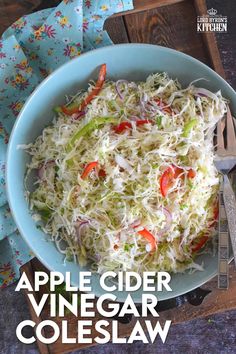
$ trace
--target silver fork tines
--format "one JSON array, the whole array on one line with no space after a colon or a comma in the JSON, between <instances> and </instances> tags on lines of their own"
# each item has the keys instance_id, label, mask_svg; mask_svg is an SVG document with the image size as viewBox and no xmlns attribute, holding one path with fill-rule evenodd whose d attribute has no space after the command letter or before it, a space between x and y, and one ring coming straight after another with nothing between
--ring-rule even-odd
<instances>
[{"instance_id":1,"label":"silver fork tines","mask_svg":"<svg viewBox=\"0 0 236 354\"><path fill-rule=\"evenodd\" d=\"M228 232L230 235L235 263L236 265L236 202L235 195L228 177L228 174L236 164L236 137L233 119L229 107L227 108L226 123L226 144L225 144L223 132L224 130L224 124L222 120L217 123L217 148L215 160L215 165L218 170L223 176L223 178L219 194L219 245L218 252L219 259L218 270L219 268L218 277L218 287L223 289L228 288L228 253L229 247Z\"/></svg>"}]
</instances>

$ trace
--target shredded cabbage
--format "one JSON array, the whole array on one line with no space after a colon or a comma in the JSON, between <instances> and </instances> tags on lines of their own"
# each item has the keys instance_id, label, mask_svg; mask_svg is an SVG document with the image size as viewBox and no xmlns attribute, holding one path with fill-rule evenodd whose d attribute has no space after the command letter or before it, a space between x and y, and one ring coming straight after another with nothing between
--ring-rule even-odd
<instances>
[{"instance_id":1,"label":"shredded cabbage","mask_svg":"<svg viewBox=\"0 0 236 354\"><path fill-rule=\"evenodd\" d=\"M41 227L56 244L59 249L67 258L75 261L82 265L91 264L91 269L100 273L111 270L116 272L132 270L138 272L163 270L173 272L180 272L186 269L202 269L195 261L196 252L193 252L193 245L198 243L204 235L209 235L210 240L215 232L212 224L219 183L219 176L213 162L214 152L212 132L218 120L222 118L226 110L226 102L222 97L220 91L214 94L206 90L195 87L192 83L183 90L178 81L170 79L166 73L158 73L149 76L146 81L135 84L122 82L119 89L122 96L118 94L115 82L106 81L103 88L87 107L85 116L78 120L59 112L50 126L46 127L34 143L25 147L32 157L27 169L27 177L34 170L39 171L33 192L28 191L30 207L36 220L41 220ZM182 169L183 178L176 178L164 198L161 192L160 178L169 166L176 166ZM135 223L148 230L155 238L157 245L155 252L148 252L147 239L138 233ZM80 178L85 168L91 161L97 161L99 168L106 172L100 177L98 169L93 169L85 179ZM92 83L87 92L78 94L69 100L79 103L94 88ZM114 132L114 127L125 121L132 125L119 133ZM171 214L171 221L167 229L165 209ZM195 177L190 179L186 175L190 168L196 172ZM149 123L138 126L136 120L149 119Z\"/></svg>"}]
</instances>

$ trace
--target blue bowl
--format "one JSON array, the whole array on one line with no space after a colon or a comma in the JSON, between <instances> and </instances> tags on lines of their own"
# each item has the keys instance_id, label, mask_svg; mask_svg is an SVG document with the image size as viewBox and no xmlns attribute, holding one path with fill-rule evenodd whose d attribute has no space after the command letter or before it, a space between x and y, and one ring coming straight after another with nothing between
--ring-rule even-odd
<instances>
[{"instance_id":1,"label":"blue bowl","mask_svg":"<svg viewBox=\"0 0 236 354\"><path fill-rule=\"evenodd\" d=\"M158 46L143 44L123 44L103 48L86 53L62 66L42 82L29 98L23 108L15 124L9 141L7 161L7 185L8 197L12 213L21 234L32 250L39 259L48 269L64 273L70 271L73 284L78 286L80 271L85 269L72 262L64 262L64 257L43 232L36 228L36 225L32 218L26 201L24 197L24 177L29 156L22 150L16 148L20 144L27 144L33 141L52 120L54 107L63 103L65 95L74 93L79 88L86 88L90 79L96 77L98 67L103 63L107 64L108 78L112 79L145 80L148 75L152 73L165 71L173 78L177 78L184 87L197 78L205 78L210 81L201 81L201 86L214 91L221 89L223 96L229 99L232 111L236 113L236 93L221 77L208 67L194 58L174 50ZM171 281L172 292L163 291L157 295L160 301L183 294L203 284L217 274L217 256L203 255L197 258L198 263L204 263L204 271L197 271L193 274L173 274ZM92 277L92 292L98 296L106 292L99 286L99 275L95 273ZM133 300L137 303L141 302L142 290L132 293ZM127 292L113 292L117 297L117 301L124 301Z\"/></svg>"}]
</instances>

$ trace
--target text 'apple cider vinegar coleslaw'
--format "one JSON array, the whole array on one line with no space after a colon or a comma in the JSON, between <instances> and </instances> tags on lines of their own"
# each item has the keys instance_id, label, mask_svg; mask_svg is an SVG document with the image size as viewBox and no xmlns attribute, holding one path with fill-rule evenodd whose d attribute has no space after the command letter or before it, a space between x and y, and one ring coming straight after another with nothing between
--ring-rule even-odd
<instances>
[{"instance_id":1,"label":"text 'apple cider vinegar coleslaw'","mask_svg":"<svg viewBox=\"0 0 236 354\"><path fill-rule=\"evenodd\" d=\"M213 162L214 157L213 132L215 125L223 116L226 111L226 101L221 97L221 92L213 93L203 88L194 87L193 83L183 90L178 81L172 79L165 73L157 73L149 76L145 82L130 82L126 80L106 81L106 64L100 67L98 82L90 84L87 92L79 92L64 106L54 108L57 113L51 125L45 128L35 142L24 147L32 157L28 166L26 179L33 170L38 171L34 192L26 192L35 221L39 221L44 232L48 234L68 260L78 261L80 265L91 264L91 269L101 273L108 271L159 271L180 272L186 269L202 269L201 265L194 262L195 257L205 244L214 235L218 211L217 202L217 194L219 186L219 176Z\"/></svg>"}]
</instances>

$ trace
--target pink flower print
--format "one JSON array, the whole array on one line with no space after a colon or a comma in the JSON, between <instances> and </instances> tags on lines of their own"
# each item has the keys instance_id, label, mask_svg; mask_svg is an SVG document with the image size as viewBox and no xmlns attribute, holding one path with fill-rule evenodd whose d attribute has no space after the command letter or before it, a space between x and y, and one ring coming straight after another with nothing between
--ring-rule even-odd
<instances>
[{"instance_id":1,"label":"pink flower print","mask_svg":"<svg viewBox=\"0 0 236 354\"><path fill-rule=\"evenodd\" d=\"M17 249L15 252L15 255L20 255L20 253Z\"/></svg>"},{"instance_id":2,"label":"pink flower print","mask_svg":"<svg viewBox=\"0 0 236 354\"><path fill-rule=\"evenodd\" d=\"M16 273L12 271L8 276L9 281L10 280L14 279L16 274L14 274ZM22 265L21 263L20 265Z\"/></svg>"},{"instance_id":3,"label":"pink flower print","mask_svg":"<svg viewBox=\"0 0 236 354\"><path fill-rule=\"evenodd\" d=\"M65 49L64 47L64 56L66 56L72 58L76 57L76 56L80 55L81 51L81 44L79 43L71 43L67 45Z\"/></svg>"},{"instance_id":4,"label":"pink flower print","mask_svg":"<svg viewBox=\"0 0 236 354\"><path fill-rule=\"evenodd\" d=\"M20 90L25 90L29 85L29 80L24 77L21 73L17 73L15 77L11 77L10 80L11 84L14 88L18 88Z\"/></svg>"},{"instance_id":5,"label":"pink flower print","mask_svg":"<svg viewBox=\"0 0 236 354\"><path fill-rule=\"evenodd\" d=\"M17 265L21 265L20 266L24 263L19 259L16 260Z\"/></svg>"},{"instance_id":6,"label":"pink flower print","mask_svg":"<svg viewBox=\"0 0 236 354\"><path fill-rule=\"evenodd\" d=\"M41 74L45 79L48 75L48 74L47 70L43 68L39 68Z\"/></svg>"},{"instance_id":7,"label":"pink flower print","mask_svg":"<svg viewBox=\"0 0 236 354\"><path fill-rule=\"evenodd\" d=\"M4 47L3 46L2 41L0 41L0 48Z\"/></svg>"},{"instance_id":8,"label":"pink flower print","mask_svg":"<svg viewBox=\"0 0 236 354\"><path fill-rule=\"evenodd\" d=\"M123 8L123 4L124 3L120 2L117 4L117 8L122 10Z\"/></svg>"},{"instance_id":9,"label":"pink flower print","mask_svg":"<svg viewBox=\"0 0 236 354\"><path fill-rule=\"evenodd\" d=\"M91 1L90 0L86 0L85 2L85 6L88 8L92 7L91 6Z\"/></svg>"},{"instance_id":10,"label":"pink flower print","mask_svg":"<svg viewBox=\"0 0 236 354\"><path fill-rule=\"evenodd\" d=\"M29 65L27 60L22 60L21 62L15 65L15 68L17 68L24 71L28 66Z\"/></svg>"},{"instance_id":11,"label":"pink flower print","mask_svg":"<svg viewBox=\"0 0 236 354\"><path fill-rule=\"evenodd\" d=\"M65 56L69 57L70 55L70 47L68 44L65 49L64 47L64 56Z\"/></svg>"},{"instance_id":12,"label":"pink flower print","mask_svg":"<svg viewBox=\"0 0 236 354\"><path fill-rule=\"evenodd\" d=\"M61 11L57 11L55 14L55 17L60 17L62 15Z\"/></svg>"},{"instance_id":13,"label":"pink flower print","mask_svg":"<svg viewBox=\"0 0 236 354\"><path fill-rule=\"evenodd\" d=\"M14 115L14 116L18 116L18 115L20 111L23 106L23 103L19 101L14 101L16 102L13 102L8 106L12 111Z\"/></svg>"},{"instance_id":14,"label":"pink flower print","mask_svg":"<svg viewBox=\"0 0 236 354\"><path fill-rule=\"evenodd\" d=\"M50 26L44 25L44 34L45 32L49 39L50 38L55 38L56 32L54 28L53 28L51 24Z\"/></svg>"},{"instance_id":15,"label":"pink flower print","mask_svg":"<svg viewBox=\"0 0 236 354\"><path fill-rule=\"evenodd\" d=\"M9 82L9 78L5 78L5 80L4 80L7 85Z\"/></svg>"},{"instance_id":16,"label":"pink flower print","mask_svg":"<svg viewBox=\"0 0 236 354\"><path fill-rule=\"evenodd\" d=\"M34 38L37 40L42 40L42 27L40 27L40 28L35 30L34 33ZM33 43L33 40L32 41Z\"/></svg>"},{"instance_id":17,"label":"pink flower print","mask_svg":"<svg viewBox=\"0 0 236 354\"><path fill-rule=\"evenodd\" d=\"M0 52L0 59L5 58L6 58L6 54L4 52Z\"/></svg>"},{"instance_id":18,"label":"pink flower print","mask_svg":"<svg viewBox=\"0 0 236 354\"><path fill-rule=\"evenodd\" d=\"M47 37L50 38L55 38L56 32L52 25L48 26L49 25L44 25L38 28L34 26L35 31L34 32L34 38L37 40L41 40Z\"/></svg>"},{"instance_id":19,"label":"pink flower print","mask_svg":"<svg viewBox=\"0 0 236 354\"><path fill-rule=\"evenodd\" d=\"M87 19L84 18L83 21L83 27L82 25L83 29L83 32L86 32L88 29L89 21L88 23Z\"/></svg>"},{"instance_id":20,"label":"pink flower print","mask_svg":"<svg viewBox=\"0 0 236 354\"><path fill-rule=\"evenodd\" d=\"M8 144L9 140L9 134L5 131L4 143L7 144Z\"/></svg>"},{"instance_id":21,"label":"pink flower print","mask_svg":"<svg viewBox=\"0 0 236 354\"><path fill-rule=\"evenodd\" d=\"M17 34L22 33L23 31L24 26L28 23L27 22L23 17L21 18L11 25L11 28L13 28Z\"/></svg>"},{"instance_id":22,"label":"pink flower print","mask_svg":"<svg viewBox=\"0 0 236 354\"><path fill-rule=\"evenodd\" d=\"M7 263L6 263L1 266L0 267L0 272L3 273L11 270L11 263L9 262Z\"/></svg>"}]
</instances>

